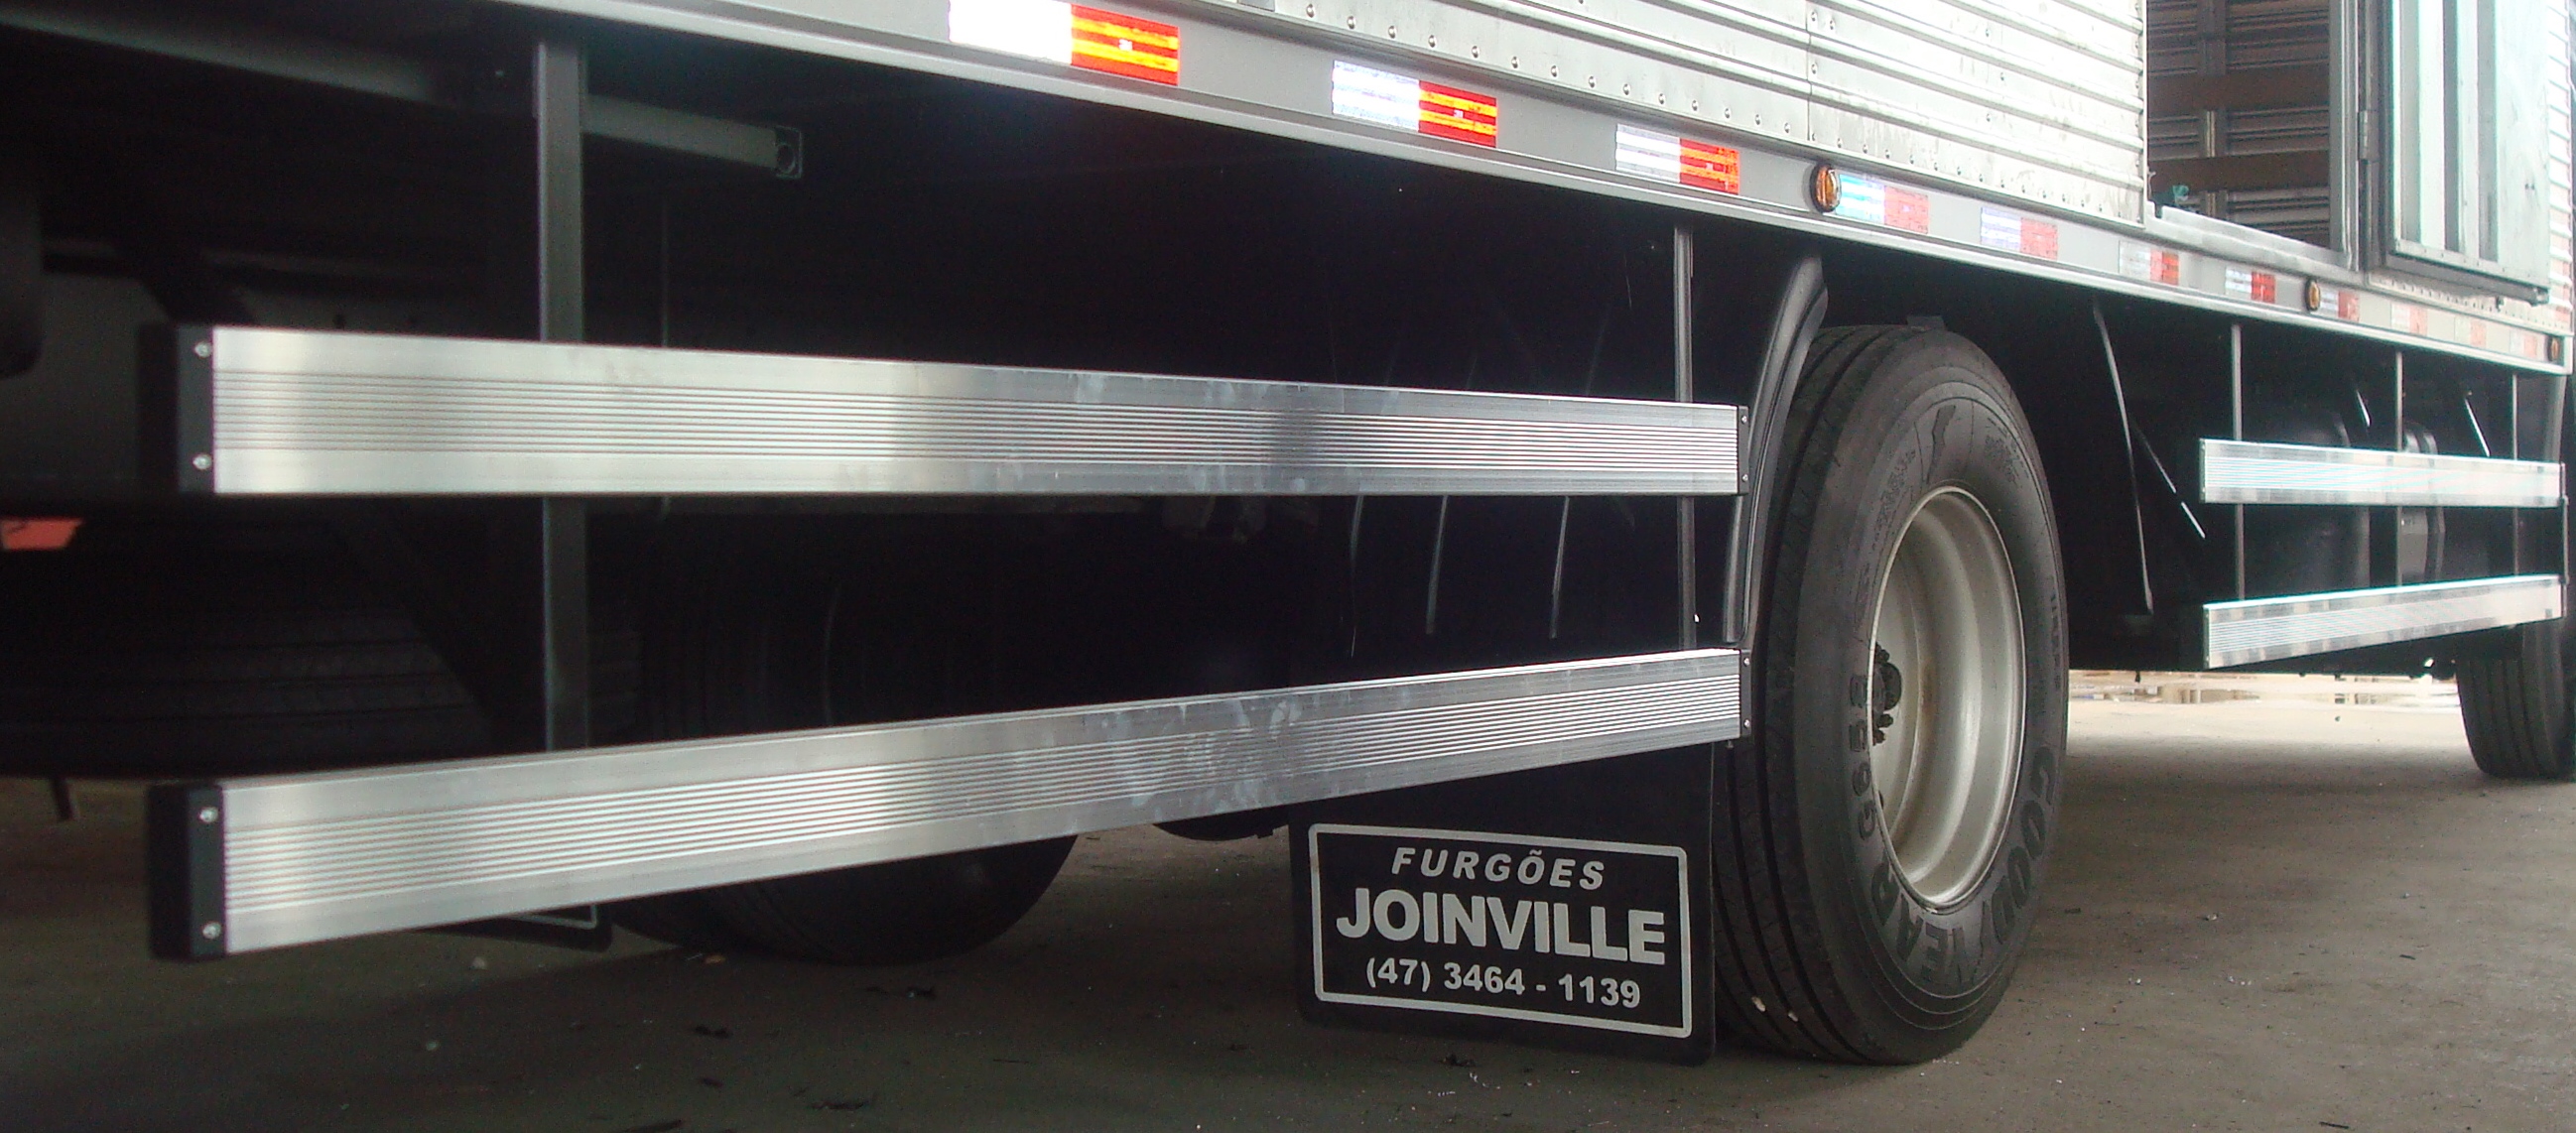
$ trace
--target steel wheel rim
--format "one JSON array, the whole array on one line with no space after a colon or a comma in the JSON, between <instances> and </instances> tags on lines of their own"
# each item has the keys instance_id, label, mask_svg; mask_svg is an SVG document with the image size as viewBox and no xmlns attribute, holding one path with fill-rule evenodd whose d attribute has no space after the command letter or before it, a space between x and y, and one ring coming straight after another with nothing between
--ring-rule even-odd
<instances>
[{"instance_id":1,"label":"steel wheel rim","mask_svg":"<svg viewBox=\"0 0 2576 1133\"><path fill-rule=\"evenodd\" d=\"M1906 883L1922 901L1937 907L1956 903L1977 885L2001 842L2018 773L2024 712L2024 643L2016 582L2000 530L1987 510L1964 490L1942 487L1919 504L1888 560L1873 616L1869 690L1871 775L1887 841Z\"/></svg>"}]
</instances>

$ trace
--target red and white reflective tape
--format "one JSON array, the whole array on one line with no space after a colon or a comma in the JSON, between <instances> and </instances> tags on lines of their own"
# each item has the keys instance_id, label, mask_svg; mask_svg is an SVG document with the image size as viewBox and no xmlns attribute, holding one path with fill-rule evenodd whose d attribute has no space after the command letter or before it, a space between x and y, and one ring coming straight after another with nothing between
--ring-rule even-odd
<instances>
[{"instance_id":1,"label":"red and white reflective tape","mask_svg":"<svg viewBox=\"0 0 2576 1133\"><path fill-rule=\"evenodd\" d=\"M1980 242L1986 246L2043 259L2056 260L2059 256L2058 227L2055 223L2009 210L1989 206L1981 208L1980 225Z\"/></svg>"},{"instance_id":2,"label":"red and white reflective tape","mask_svg":"<svg viewBox=\"0 0 2576 1133\"><path fill-rule=\"evenodd\" d=\"M2271 272L2229 266L2225 271L2224 285L2226 294L2232 298L2266 304L2276 304L2278 291L2277 277Z\"/></svg>"},{"instance_id":3,"label":"red and white reflective tape","mask_svg":"<svg viewBox=\"0 0 2576 1133\"><path fill-rule=\"evenodd\" d=\"M1499 107L1495 96L1433 83L1336 60L1333 67L1332 104L1334 114L1385 127L1487 147L1498 145Z\"/></svg>"},{"instance_id":4,"label":"red and white reflective tape","mask_svg":"<svg viewBox=\"0 0 2576 1133\"><path fill-rule=\"evenodd\" d=\"M2181 282L2179 252L2123 240L2120 246L2120 270L2124 276L2177 287Z\"/></svg>"},{"instance_id":5,"label":"red and white reflective tape","mask_svg":"<svg viewBox=\"0 0 2576 1133\"><path fill-rule=\"evenodd\" d=\"M1838 193L1831 215L1866 223L1920 234L1930 232L1930 198L1924 193L1885 182L1876 178L1835 170Z\"/></svg>"},{"instance_id":6,"label":"red and white reflective tape","mask_svg":"<svg viewBox=\"0 0 2576 1133\"><path fill-rule=\"evenodd\" d=\"M1180 37L1176 26L1107 10L1053 0L949 0L949 37L951 42L1166 85L1179 83Z\"/></svg>"},{"instance_id":7,"label":"red and white reflective tape","mask_svg":"<svg viewBox=\"0 0 2576 1133\"><path fill-rule=\"evenodd\" d=\"M1617 127L1616 166L1620 172L1655 179L1662 182L1733 195L1741 193L1741 157L1739 151L1712 143L1640 129L1623 123Z\"/></svg>"},{"instance_id":8,"label":"red and white reflective tape","mask_svg":"<svg viewBox=\"0 0 2576 1133\"><path fill-rule=\"evenodd\" d=\"M2344 321L2357 321L2360 316L2360 293L2348 288L2320 285L2317 289L2317 313L2330 316Z\"/></svg>"},{"instance_id":9,"label":"red and white reflective tape","mask_svg":"<svg viewBox=\"0 0 2576 1133\"><path fill-rule=\"evenodd\" d=\"M2429 335L2429 311L2422 306L2392 301L2390 305L2388 324L2390 328L2420 336Z\"/></svg>"}]
</instances>

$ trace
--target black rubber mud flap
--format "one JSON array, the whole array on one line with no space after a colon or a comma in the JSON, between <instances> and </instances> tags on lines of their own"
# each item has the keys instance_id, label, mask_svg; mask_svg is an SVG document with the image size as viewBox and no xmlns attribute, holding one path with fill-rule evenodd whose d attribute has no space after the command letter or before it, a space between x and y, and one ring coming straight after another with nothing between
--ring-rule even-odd
<instances>
[{"instance_id":1,"label":"black rubber mud flap","mask_svg":"<svg viewBox=\"0 0 2576 1133\"><path fill-rule=\"evenodd\" d=\"M1703 1061L1714 1048L1708 970L1707 847L1717 748L1704 745L1354 799L1307 811L1292 828L1301 1012L1315 1022L1554 1047L1686 1063Z\"/></svg>"}]
</instances>

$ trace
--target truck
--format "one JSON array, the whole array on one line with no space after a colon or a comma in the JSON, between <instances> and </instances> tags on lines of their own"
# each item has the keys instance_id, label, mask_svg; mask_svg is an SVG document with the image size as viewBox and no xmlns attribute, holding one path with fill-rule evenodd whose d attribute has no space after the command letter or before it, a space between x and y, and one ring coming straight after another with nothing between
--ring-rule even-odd
<instances>
[{"instance_id":1,"label":"truck","mask_svg":"<svg viewBox=\"0 0 2576 1133\"><path fill-rule=\"evenodd\" d=\"M1316 1021L1697 1060L1730 1043L1825 1060L1905 1064L1955 1050L1998 1005L2029 934L2058 819L2071 667L2456 675L2471 755L2493 777L2576 776L2567 621L2571 8L2560 0L1109 0L417 0L385 4L0 1L0 771L147 778L152 950L194 961L374 933L452 926L590 942L618 928L681 946L890 965L972 950L1032 907L1081 833L1151 823L1193 839L1288 835L1301 1011Z\"/></svg>"}]
</instances>

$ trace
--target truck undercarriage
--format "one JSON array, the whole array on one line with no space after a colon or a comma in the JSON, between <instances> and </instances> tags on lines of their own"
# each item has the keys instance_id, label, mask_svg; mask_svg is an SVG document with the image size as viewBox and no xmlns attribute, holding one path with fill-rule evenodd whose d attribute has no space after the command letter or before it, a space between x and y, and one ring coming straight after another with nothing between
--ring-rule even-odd
<instances>
[{"instance_id":1,"label":"truck undercarriage","mask_svg":"<svg viewBox=\"0 0 2576 1133\"><path fill-rule=\"evenodd\" d=\"M2126 197L2010 165L2077 166L2081 148L2004 155L1984 174L1902 134L1699 142L1677 108L1613 110L1404 77L1420 50L1278 38L1332 63L1266 119L1247 109L1272 13L1071 9L1074 79L1016 57L1052 7L954 2L936 47L776 19L729 39L699 14L424 3L386 12L0 5L0 360L0 510L79 524L59 549L0 555L0 766L16 774L154 776L155 950L178 959L531 913L693 943L873 964L958 952L999 934L1046 888L1072 834L1150 822L1200 838L1295 830L1310 1015L1697 1058L1721 1035L1820 1058L1915 1062L1962 1043L2004 990L2052 833L2068 666L2459 673L2480 765L2519 778L2576 773L2562 654L2566 29L2555 11L2557 288L2518 282L2522 251L2413 233L2422 279L2394 276L2206 137L2192 205L2274 229L2123 217ZM1409 976L1440 948L1516 952L1631 989L1622 1000L1528 1010ZM2147 82L2138 146L2158 103L2256 115L2307 85ZM1421 104L1399 140L1369 113L1393 82ZM1161 42L1209 79L1162 94Z\"/></svg>"}]
</instances>

